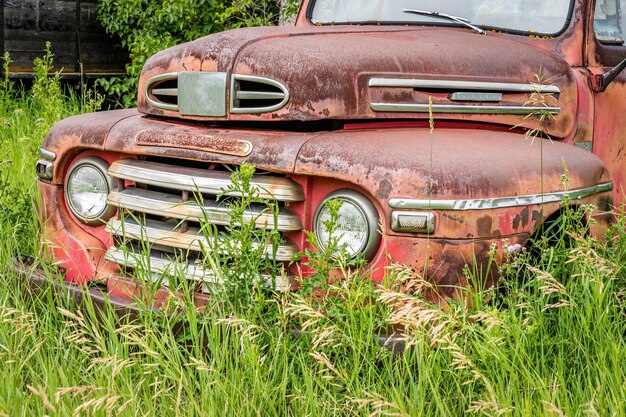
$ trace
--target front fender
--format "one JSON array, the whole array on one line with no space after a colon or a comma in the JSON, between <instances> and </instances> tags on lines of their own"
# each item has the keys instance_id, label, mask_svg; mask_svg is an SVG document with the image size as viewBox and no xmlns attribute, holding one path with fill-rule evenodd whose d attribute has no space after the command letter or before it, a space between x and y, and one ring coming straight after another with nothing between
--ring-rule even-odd
<instances>
[{"instance_id":1,"label":"front fender","mask_svg":"<svg viewBox=\"0 0 626 417\"><path fill-rule=\"evenodd\" d=\"M568 190L587 189L610 182L607 170L601 160L592 154L576 147L545 139L531 139L515 132L436 128L431 134L428 129L396 129L329 132L310 139L302 148L296 162L296 174L333 178L348 182L366 191L378 202L385 215L387 225L391 223L392 203L396 199L426 201L437 207L442 200L449 202L478 201L515 197L535 196L534 200L521 198L519 204L507 207L483 205L478 209L458 208L433 210L437 217L437 227L432 237L459 239L503 237L523 233L532 234L547 216L560 209L560 201L543 201L542 195L562 194ZM603 209L608 209L611 194L607 192L593 192L580 201L598 205Z\"/></svg>"},{"instance_id":2,"label":"front fender","mask_svg":"<svg viewBox=\"0 0 626 417\"><path fill-rule=\"evenodd\" d=\"M115 124L124 119L138 114L137 109L128 109L94 113L76 116L65 119L55 124L48 133L44 141L42 148L55 154L59 158L54 161L52 183L58 185L63 183L63 174L68 161L72 160L79 151L90 150L103 150L108 133Z\"/></svg>"}]
</instances>

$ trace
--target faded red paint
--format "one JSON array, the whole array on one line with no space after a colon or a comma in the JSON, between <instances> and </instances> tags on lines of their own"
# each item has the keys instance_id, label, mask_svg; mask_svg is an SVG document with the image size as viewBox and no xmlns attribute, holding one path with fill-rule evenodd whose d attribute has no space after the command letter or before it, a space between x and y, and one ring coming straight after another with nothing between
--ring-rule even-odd
<instances>
[{"instance_id":1,"label":"faded red paint","mask_svg":"<svg viewBox=\"0 0 626 417\"><path fill-rule=\"evenodd\" d=\"M110 292L125 297L140 296L142 286L123 277L119 269L102 258L112 241L102 227L83 226L66 208L62 188L66 172L75 160L95 154L110 162L126 158L161 158L198 163L237 165L247 162L260 169L292 178L302 186L306 199L289 205L300 217L304 228L311 231L314 212L328 193L345 188L356 190L372 201L381 219L382 242L368 268L374 281L382 280L390 257L437 283L447 297L458 297L459 288L469 284L463 274L464 265L484 273L488 286L497 280L497 265L506 258L507 245L524 245L548 217L561 210L559 202L483 210L434 210L437 230L430 236L392 232L390 199L444 200L487 199L552 193L595 186L613 180L616 191L591 196L571 204L592 204L598 207L591 233L601 238L604 227L613 220L609 212L613 201L622 201L625 161L626 114L622 110L626 86L626 74L621 75L604 93L592 91L592 77L608 70L625 57L597 41L593 32L593 0L578 0L568 29L550 40L497 32L482 36L462 28L406 26L313 26L305 17L308 0L304 1L295 28L260 28L236 30L210 36L158 53L147 62L141 75L137 109L80 116L58 123L47 136L44 148L57 154L52 181L40 183L45 236L57 262L68 270L67 280L81 284L91 280L108 282ZM448 95L405 88L369 88L368 81L374 77L410 79L414 78L530 84L538 73L561 90L559 97L546 97L546 104L561 107L560 115L542 124L537 116L458 114L436 114L435 127L431 133L427 114L373 112L370 102L383 102L449 104ZM144 91L147 80L156 75L185 71L214 71L271 78L284 84L292 97L284 109L262 114L228 114L224 117L191 117L153 108L145 101ZM502 105L523 106L530 97L526 94L508 94ZM308 246L304 232L285 234L302 250ZM531 129L540 129L552 139L527 138L523 135ZM156 305L163 305L171 295L165 289L158 292ZM601 159L572 145L590 144ZM290 272L309 272L301 265L295 265ZM569 172L568 183L561 182L565 166ZM207 300L199 294L198 306Z\"/></svg>"}]
</instances>

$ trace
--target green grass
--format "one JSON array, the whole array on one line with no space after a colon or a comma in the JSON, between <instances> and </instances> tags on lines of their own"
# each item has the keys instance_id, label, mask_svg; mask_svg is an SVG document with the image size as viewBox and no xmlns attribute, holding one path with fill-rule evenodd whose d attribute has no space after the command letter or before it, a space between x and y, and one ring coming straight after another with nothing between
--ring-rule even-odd
<instances>
[{"instance_id":1,"label":"green grass","mask_svg":"<svg viewBox=\"0 0 626 417\"><path fill-rule=\"evenodd\" d=\"M537 254L523 253L502 269L507 278L500 289L467 294L468 305L452 304L443 310L421 300L419 291L431 285L400 266L390 270L389 285L376 289L364 275L346 270L344 279L328 289L331 296L325 304L314 303L305 293L275 296L252 286L240 297L217 297L204 314L197 314L188 299L176 300L178 315L146 310L135 323L119 323L111 314L96 322L93 312L75 309L70 300L54 300L49 291L30 295L19 278L4 266L0 272L0 416L16 416L274 416L338 415L343 416L452 416L470 414L526 416L626 416L626 282L624 278L626 223L621 218L604 245L588 237L575 237L572 248L562 230L551 240L541 241ZM46 130L60 118L94 109L98 104L62 94L57 81L45 77L46 60L31 92L15 91L2 84L0 110L0 265L8 265L16 253L40 254L34 205L36 197L33 166ZM405 327L410 347L400 355L378 345L378 330ZM576 213L566 212L564 230L583 236L576 226ZM400 285L411 285L417 293L410 296L397 291ZM314 259L322 272L330 258ZM292 336L294 325L305 329L299 337Z\"/></svg>"}]
</instances>

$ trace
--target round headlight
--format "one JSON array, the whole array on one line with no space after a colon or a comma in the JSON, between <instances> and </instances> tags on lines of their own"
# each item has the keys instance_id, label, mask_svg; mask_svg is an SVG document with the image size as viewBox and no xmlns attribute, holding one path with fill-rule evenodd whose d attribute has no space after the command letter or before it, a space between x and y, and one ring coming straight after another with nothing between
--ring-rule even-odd
<instances>
[{"instance_id":1,"label":"round headlight","mask_svg":"<svg viewBox=\"0 0 626 417\"><path fill-rule=\"evenodd\" d=\"M113 179L107 176L108 164L102 159L95 157L87 157L80 160L74 164L68 173L65 183L65 195L68 206L74 215L85 224L92 225L100 225L114 214L115 208L107 205L107 198L109 193L113 187Z\"/></svg>"},{"instance_id":2,"label":"round headlight","mask_svg":"<svg viewBox=\"0 0 626 417\"><path fill-rule=\"evenodd\" d=\"M341 206L338 211L334 232L332 238L337 239L337 248L345 250L347 254L353 257L360 255L367 260L371 260L376 253L380 244L381 234L379 227L379 217L376 209L369 199L354 190L340 190L332 193L326 197L316 212L313 224L318 243L322 249L327 250L331 239L330 232L327 226L331 220L331 212L326 202L337 199L342 202Z\"/></svg>"}]
</instances>

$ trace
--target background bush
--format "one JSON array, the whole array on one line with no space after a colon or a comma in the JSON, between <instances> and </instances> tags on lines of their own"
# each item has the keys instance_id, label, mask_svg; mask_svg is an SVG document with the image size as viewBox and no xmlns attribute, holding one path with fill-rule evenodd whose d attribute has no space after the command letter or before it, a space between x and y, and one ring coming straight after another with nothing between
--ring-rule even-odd
<instances>
[{"instance_id":1,"label":"background bush","mask_svg":"<svg viewBox=\"0 0 626 417\"><path fill-rule=\"evenodd\" d=\"M121 104L127 107L135 103L138 79L142 68L147 59L160 50L207 35L235 28L253 26L276 25L280 21L281 3L284 13L293 14L300 2L299 0L197 0L166 0L162 1L138 0L100 0L98 6L99 19L107 33L120 38L122 46L129 50L131 61L127 66L128 79L115 78L99 80L99 84L104 88L107 94L119 97Z\"/></svg>"}]
</instances>

